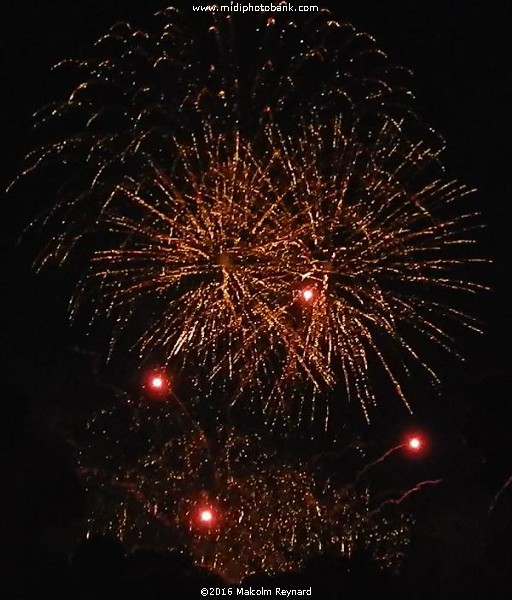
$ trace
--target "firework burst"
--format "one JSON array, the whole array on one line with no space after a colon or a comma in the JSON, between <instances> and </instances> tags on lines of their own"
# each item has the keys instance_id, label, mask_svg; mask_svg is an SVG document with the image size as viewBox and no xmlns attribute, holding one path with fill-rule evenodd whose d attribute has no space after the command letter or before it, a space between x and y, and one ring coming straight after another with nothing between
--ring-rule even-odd
<instances>
[{"instance_id":1,"label":"firework burst","mask_svg":"<svg viewBox=\"0 0 512 600\"><path fill-rule=\"evenodd\" d=\"M78 81L66 99L47 105L36 114L36 123L46 143L28 155L22 178L52 168L58 170L61 184L51 212L42 221L58 224L58 232L50 229L52 238L41 260L54 259L63 263L82 236L84 228L94 223L108 198L125 176L140 178L153 175L153 169L168 169L170 140L203 129L205 123L223 135L238 132L250 138L270 119L292 132L297 122L317 113L326 118L342 113L353 129L371 129L390 115L416 121L411 109L408 71L392 64L370 35L355 30L350 24L337 22L325 11L302 23L276 18L254 18L250 28L245 21L212 13L195 14L192 22L172 7L156 14L152 29L144 31L120 22L98 40L88 60L64 60L55 67Z\"/></svg>"},{"instance_id":2,"label":"firework burst","mask_svg":"<svg viewBox=\"0 0 512 600\"><path fill-rule=\"evenodd\" d=\"M96 299L95 316L110 314L115 320L113 343L132 322L143 321L136 316L149 307L154 318L145 318L142 333L137 335L137 346L142 355L158 352L169 363L206 368L210 380L220 374L227 381L238 380L240 392L250 383L266 378L273 381L290 380L300 373L316 382L317 376L328 382L334 381L320 354L309 352L307 358L301 337L291 325L291 316L304 270L300 248L300 222L288 200L289 182L283 179L283 154L267 142L263 155L257 155L252 147L237 136L231 140L207 133L192 145L178 145L175 152L178 158L169 174L157 171L151 179L142 183L130 180L118 187L103 207L101 219L92 234L100 232L110 249L93 252L90 269L77 293L77 303L91 296Z\"/></svg>"},{"instance_id":3,"label":"firework burst","mask_svg":"<svg viewBox=\"0 0 512 600\"><path fill-rule=\"evenodd\" d=\"M399 397L409 406L400 382L408 373L408 365L418 364L434 384L438 378L416 348L418 336L453 352L452 343L442 326L449 317L475 329L475 321L441 302L447 291L475 292L479 286L457 275L457 269L478 260L467 258L473 215L460 213L450 218L451 206L470 192L456 182L422 177L424 172L436 168L437 154L428 148L403 141L397 124L389 120L370 142L362 143L351 132L347 134L340 119L331 124L302 126L292 138L272 124L254 143L206 132L190 144L177 143L173 154L179 157L168 172L155 171L154 176L141 182L130 179L116 189L103 207L101 217L90 235L100 234L104 249L93 252L90 269L78 291L75 306L92 297L96 316L110 315L115 323L112 344L123 337L123 331L135 337L141 356L159 354L167 364L189 366L194 373L205 372L209 381L233 392L233 401L248 392L263 399L268 410L290 409L298 386L302 399L341 384L361 402L367 419L376 400L370 382L370 369L378 364ZM141 331L133 331L132 323L142 323Z\"/></svg>"},{"instance_id":4,"label":"firework burst","mask_svg":"<svg viewBox=\"0 0 512 600\"><path fill-rule=\"evenodd\" d=\"M485 261L471 256L470 248L474 244L473 233L479 222L472 210L464 211L464 199L473 191L457 182L444 179L439 159L440 150L404 140L399 123L389 120L371 137L363 143L345 129L343 119L338 119L327 125L315 124L307 126L298 137L284 137L275 132L273 145L281 148L293 213L297 221L295 243L302 282L300 317L293 322L304 349L304 357L321 355L335 381L343 380L347 391L359 398L368 419L368 409L376 403L369 373L373 365L379 365L398 396L409 406L400 381L409 374L408 365L418 364L434 384L437 377L416 346L421 338L456 354L453 341L445 329L450 320L478 331L476 320L447 304L447 297L453 302L455 292L473 293L485 289L468 278L467 267Z\"/></svg>"},{"instance_id":5,"label":"firework burst","mask_svg":"<svg viewBox=\"0 0 512 600\"><path fill-rule=\"evenodd\" d=\"M333 20L324 13L302 25L270 19L259 23L252 32L257 55L249 57L240 50L247 24L211 16L191 29L170 9L158 15L159 28L148 34L120 24L97 43L97 57L74 64L85 77L66 101L42 112L41 120L62 123L71 113L69 132L29 156L25 175L56 161L64 163L63 185L51 215L60 226L40 260L63 262L73 249L89 253L90 266L75 295L71 313L85 300L92 300L94 318L108 316L114 324L111 346L128 339L143 358L157 354L168 365L185 368L234 400L258 396L268 411L284 410L340 385L360 401L367 419L376 401L369 371L380 368L397 396L408 404L402 382L413 364L420 365L434 383L437 375L421 356L420 336L450 350L452 345L444 324L452 317L473 328L474 322L452 306L442 292L478 290L460 271L469 262L464 249L471 243L470 215L460 214L456 205L469 191L439 174L439 145L414 139L408 92L395 76L402 71L390 65L371 38Z\"/></svg>"}]
</instances>

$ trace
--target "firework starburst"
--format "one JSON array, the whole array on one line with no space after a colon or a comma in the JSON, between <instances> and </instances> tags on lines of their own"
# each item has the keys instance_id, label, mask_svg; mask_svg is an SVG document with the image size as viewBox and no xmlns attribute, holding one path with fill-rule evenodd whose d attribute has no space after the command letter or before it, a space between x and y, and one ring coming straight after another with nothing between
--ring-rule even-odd
<instances>
[{"instance_id":1,"label":"firework starburst","mask_svg":"<svg viewBox=\"0 0 512 600\"><path fill-rule=\"evenodd\" d=\"M168 172L156 171L149 180L129 180L118 186L103 207L101 217L89 234L100 235L103 249L92 252L91 267L76 296L77 304L92 296L97 316L111 315L115 322L113 344L135 323L143 323L141 331L131 331L142 356L158 353L167 364L188 366L240 397L246 389L263 398L266 407L289 409L296 388L312 396L340 383L361 402L367 417L375 399L368 373L378 365L397 395L408 405L401 382L410 364L420 365L433 383L438 379L415 345L419 336L450 350L453 345L442 327L449 317L474 328L472 319L442 303L447 291L475 291L479 287L457 275L457 268L472 261L463 255L472 241L468 231L472 215L450 216L451 206L469 193L459 183L423 177L423 172L435 169L437 156L432 150L403 140L396 122L388 121L372 140L362 143L337 120L326 127L319 124L298 127L295 136L285 136L277 126L271 126L253 143L207 132L189 144L176 143L173 154L179 157Z\"/></svg>"},{"instance_id":2,"label":"firework starburst","mask_svg":"<svg viewBox=\"0 0 512 600\"><path fill-rule=\"evenodd\" d=\"M422 357L420 337L447 348L453 347L444 326L451 317L474 326L442 292L478 290L460 270L471 262L464 250L471 242L469 217L456 204L469 190L439 174L439 140L415 141L427 128L415 128L407 91L371 38L331 19L324 13L302 25L270 19L258 23L252 32L258 52L250 60L239 50L245 26L230 18L207 16L192 29L170 9L158 15L156 32L139 32L120 24L97 43L98 56L75 65L85 77L64 103L53 106L41 119L61 123L69 112L80 115L69 131L30 156L25 175L57 161L64 165L63 186L52 210L56 227L42 260L63 262L73 249L86 254L91 263L74 299L73 312L84 299L92 299L94 317L109 316L113 323L112 345L126 339L144 358L155 355L174 368L187 367L190 377L201 377L235 401L249 390L251 397L260 396L266 409L290 409L295 397L311 399L339 385L361 402L367 419L376 400L369 371L380 369L394 393L408 405L403 381L415 363L436 383L436 374Z\"/></svg>"}]
</instances>

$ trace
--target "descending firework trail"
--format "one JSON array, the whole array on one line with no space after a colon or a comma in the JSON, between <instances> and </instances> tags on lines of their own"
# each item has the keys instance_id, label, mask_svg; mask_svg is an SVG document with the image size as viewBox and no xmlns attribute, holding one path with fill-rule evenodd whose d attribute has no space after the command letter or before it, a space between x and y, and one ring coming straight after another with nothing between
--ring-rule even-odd
<instances>
[{"instance_id":1,"label":"descending firework trail","mask_svg":"<svg viewBox=\"0 0 512 600\"><path fill-rule=\"evenodd\" d=\"M187 434L157 445L137 456L128 457L114 440L106 442L101 432L103 419L97 422L89 441L90 445L82 454L83 471L90 493L90 508L87 525L88 534L108 534L117 536L127 548L179 549L190 553L196 562L218 571L232 581L239 581L251 573L284 571L300 567L306 559L330 549L348 557L357 548L368 548L383 567L396 567L408 541L409 523L407 517L383 518L377 513L370 519L371 501L367 490L360 491L337 489L331 484L320 483L306 465L286 463L267 450L257 436L240 435L229 429L217 431L215 447L209 452L198 435ZM87 468L98 447L119 458L115 467L112 461L99 470ZM117 423L119 415L112 414Z\"/></svg>"},{"instance_id":2,"label":"descending firework trail","mask_svg":"<svg viewBox=\"0 0 512 600\"><path fill-rule=\"evenodd\" d=\"M219 135L207 130L189 144L177 143L173 153L178 157L169 171L155 171L150 180L124 180L104 204L100 221L88 234L100 234L103 249L92 252L91 266L77 293L75 305L92 296L97 316L111 315L115 321L113 344L128 331L134 335L141 355L160 353L168 363L187 365L196 373L204 368L212 383L235 386L234 399L248 391L261 397L270 409L291 407L296 387L309 396L340 383L361 402L367 418L375 400L368 371L378 364L397 395L408 404L401 383L411 364L418 364L434 383L438 379L411 341L421 336L449 350L452 343L442 326L450 317L474 328L474 321L459 311L443 305L443 291L475 291L479 287L456 274L457 268L472 261L463 255L471 241L472 214L454 213L451 206L469 193L462 185L440 179L422 179L423 172L433 168L437 157L430 149L404 141L395 123L389 121L365 144L346 132L340 119L331 124L298 127L294 137L284 135L278 127L269 125L255 143ZM143 323L141 331L129 331L133 323Z\"/></svg>"}]
</instances>

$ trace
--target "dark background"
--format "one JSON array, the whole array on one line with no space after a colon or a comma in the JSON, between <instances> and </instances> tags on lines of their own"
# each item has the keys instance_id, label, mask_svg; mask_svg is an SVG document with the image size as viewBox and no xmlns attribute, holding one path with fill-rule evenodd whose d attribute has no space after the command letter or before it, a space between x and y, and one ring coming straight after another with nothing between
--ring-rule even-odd
<instances>
[{"instance_id":1,"label":"dark background","mask_svg":"<svg viewBox=\"0 0 512 600\"><path fill-rule=\"evenodd\" d=\"M511 531L510 490L505 492L490 515L488 509L494 496L512 472L509 341L511 332L510 304L511 204L510 152L512 72L510 68L512 11L508 2L375 2L361 1L337 2L334 16L372 34L393 61L413 69L419 114L445 137L447 144L444 160L450 175L479 190L474 198L486 227L479 237L479 254L492 260L483 277L492 290L471 300L471 311L480 318L485 334L460 337L466 362L447 361L442 396L420 401L413 423L425 430L431 441L430 453L418 470L418 477L443 477L443 484L425 493L414 505L418 518L407 569L426 586L429 579L453 583L454 589L483 572L504 591L510 563L508 541ZM66 313L71 278L52 267L37 276L31 269L35 247L18 241L22 230L45 202L34 189L30 195L4 194L1 220L3 321L2 326L2 411L3 481L7 535L5 542L12 556L40 562L42 554L55 557L73 552L75 534L83 511L83 493L74 472L75 451L65 432L69 415L82 412L98 389L94 376L94 357L75 351L81 334L69 328ZM2 190L19 173L24 155L33 145L31 113L56 97L55 79L48 77L51 66L63 58L84 56L95 40L117 21L125 20L145 25L154 11L167 5L159 1L57 0L45 3L34 0L18 0L3 8L2 139ZM410 420L388 422L385 408L376 423L365 432L375 443L375 452L384 451Z\"/></svg>"}]
</instances>

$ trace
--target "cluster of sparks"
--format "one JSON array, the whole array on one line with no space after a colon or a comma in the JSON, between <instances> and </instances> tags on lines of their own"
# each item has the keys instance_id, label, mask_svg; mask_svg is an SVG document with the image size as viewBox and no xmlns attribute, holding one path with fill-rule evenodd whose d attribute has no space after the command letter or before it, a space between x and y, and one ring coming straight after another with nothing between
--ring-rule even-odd
<instances>
[{"instance_id":1,"label":"cluster of sparks","mask_svg":"<svg viewBox=\"0 0 512 600\"><path fill-rule=\"evenodd\" d=\"M297 123L321 117L329 118L342 114L350 131L363 131L388 117L414 119L410 106L409 71L391 63L372 37L355 29L351 24L337 22L324 10L305 24L274 19L254 20L255 26L248 29L231 17L219 18L213 13L195 16L193 23L172 7L157 13L152 30L136 29L127 23L119 23L97 41L90 58L63 60L55 69L79 80L66 99L46 105L36 115L36 125L46 142L28 155L22 178L49 168L58 168L61 185L51 211L51 221L59 225L51 230L51 239L40 261L55 260L63 264L82 237L85 230L96 222L108 197L126 177L153 177L155 167L167 172L174 157L170 156L169 145L172 140L202 129L205 123L223 135L238 132L250 139L257 137L265 123L277 121L289 131L295 131Z\"/></svg>"},{"instance_id":2,"label":"cluster of sparks","mask_svg":"<svg viewBox=\"0 0 512 600\"><path fill-rule=\"evenodd\" d=\"M225 424L208 438L175 394L168 373L179 373L208 403L227 398L228 404L258 401L267 413L293 414L297 402L315 404L334 388L359 401L367 420L377 404L374 374L409 408L406 382L421 369L435 385L437 377L421 350L431 344L454 352L448 324L452 320L474 329L475 321L451 305L455 292L476 292L480 287L467 279L466 266L479 259L469 258L474 216L458 207L470 190L442 176L440 138L420 125L411 108L407 71L391 64L372 38L334 20L324 11L303 25L269 18L250 31L235 20L206 13L191 26L172 8L157 14L157 31L143 32L121 23L98 41L93 59L62 63L78 71L82 79L65 101L45 108L38 116L40 128L57 126L57 137L28 156L23 178L51 168L60 172L62 184L52 210L44 216L52 236L39 261L63 263L72 255L85 256L88 264L71 303L71 312L92 308L92 320L105 318L112 324L110 350L128 344L143 360L157 361L163 368L149 375L146 393L175 400L188 424L181 429L167 402L129 403L98 413L88 426L80 467L92 493L88 533L112 533L130 548L185 549L197 561L238 582L251 573L296 569L309 557L333 548L346 556L362 546L388 567L398 562L408 538L409 522L404 516L389 521L372 501L370 489L358 486L369 470L403 447L418 453L425 442L419 435L392 449L362 470L352 487L341 488L318 477L306 463L282 461L255 436L242 434ZM427 481L384 503L399 505Z\"/></svg>"},{"instance_id":3,"label":"cluster of sparks","mask_svg":"<svg viewBox=\"0 0 512 600\"><path fill-rule=\"evenodd\" d=\"M129 549L140 548L181 551L191 555L195 562L218 572L230 581L237 582L254 573L269 573L297 570L309 558L331 550L347 557L359 549L367 549L384 568L397 568L409 539L410 520L404 516L385 517L373 506L368 488L338 488L329 481L321 480L308 465L283 461L273 452L266 450L261 439L254 435L242 435L231 429L218 430L215 444L207 445L203 437L195 433L188 433L154 445L147 451L142 448L139 456L129 459L120 448L124 442L105 441L103 430L105 419L115 419L118 428L119 415L112 411L101 416L92 426L89 446L82 454L83 472L89 489L93 492L87 526L87 535L114 535ZM109 467L99 470L86 466L99 447L112 454ZM149 428L155 428L155 416L147 414ZM135 419L139 427L145 427L140 412Z\"/></svg>"},{"instance_id":4,"label":"cluster of sparks","mask_svg":"<svg viewBox=\"0 0 512 600\"><path fill-rule=\"evenodd\" d=\"M118 186L105 203L95 228L108 248L92 252L90 267L76 295L76 305L91 297L95 303L95 316L114 318L113 345L128 330L142 356L160 354L167 364L184 366L193 371L206 370L207 380L219 387L227 381L234 387L235 400L248 391L261 395L267 408L289 411L296 387L312 395L342 383L361 403L367 418L376 398L368 377L369 364L379 364L399 398L408 403L399 378L407 373L407 361L419 364L434 383L437 377L408 340L408 334L419 334L449 350L452 342L435 317L454 318L471 327L472 319L433 298L434 289L475 291L479 286L451 276L451 270L469 260L460 256L472 239L463 232L468 215L438 221L431 211L468 193L458 183L437 181L418 187L409 180L432 159L429 152L401 141L393 124L387 123L369 149L346 135L339 120L329 128L309 125L296 140L269 126L257 145L207 132L191 145L175 144L176 160L170 173L156 171L148 181L127 180ZM385 349L403 359L404 365L388 360ZM138 331L132 323L143 323Z\"/></svg>"},{"instance_id":5,"label":"cluster of sparks","mask_svg":"<svg viewBox=\"0 0 512 600\"><path fill-rule=\"evenodd\" d=\"M414 137L404 71L390 64L371 37L333 20L325 13L303 26L268 18L253 30L257 52L250 65L245 64L235 21L215 18L193 33L172 8L158 15L159 29L152 33L137 31L122 23L97 43L97 58L72 63L85 77L64 103L51 106L40 114L40 124L59 122L66 133L29 156L24 176L55 162L68 170L52 214L60 224L40 262L63 261L76 248L89 254L90 264L73 300L72 310L91 300L95 318L111 317L112 347L127 339L143 358L156 355L165 363L204 375L214 389L230 390L232 402L248 395L261 397L266 410L291 414L297 395L312 402L325 391L343 385L348 396L358 399L368 420L376 401L368 370L380 367L395 394L408 404L402 381L410 374L410 363L417 364L434 384L438 379L415 346L419 336L450 350L452 343L443 326L450 317L474 328L471 318L445 304L440 291L476 291L478 287L455 271L470 262L465 248L472 243L470 215L458 212L457 203L470 191L453 181L445 181L437 168L440 146Z\"/></svg>"}]
</instances>

